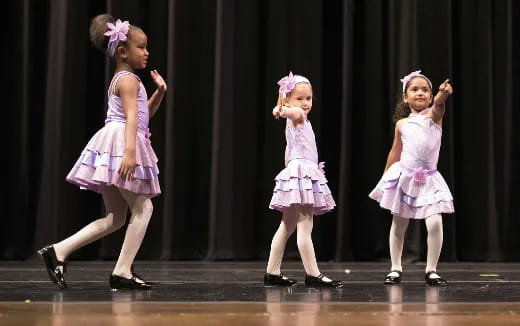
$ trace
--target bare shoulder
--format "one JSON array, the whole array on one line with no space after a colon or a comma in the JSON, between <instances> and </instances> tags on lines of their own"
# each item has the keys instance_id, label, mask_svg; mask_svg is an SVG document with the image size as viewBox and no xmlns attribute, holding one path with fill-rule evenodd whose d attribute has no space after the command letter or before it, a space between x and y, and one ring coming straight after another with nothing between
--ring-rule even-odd
<instances>
[{"instance_id":1,"label":"bare shoulder","mask_svg":"<svg viewBox=\"0 0 520 326\"><path fill-rule=\"evenodd\" d=\"M123 74L119 79L117 83L118 88L121 89L121 87L126 88L134 89L139 88L139 80L132 74Z\"/></svg>"},{"instance_id":2,"label":"bare shoulder","mask_svg":"<svg viewBox=\"0 0 520 326\"><path fill-rule=\"evenodd\" d=\"M408 121L409 118L408 117L400 119L396 123L396 132L399 132L402 125L407 121Z\"/></svg>"},{"instance_id":3,"label":"bare shoulder","mask_svg":"<svg viewBox=\"0 0 520 326\"><path fill-rule=\"evenodd\" d=\"M117 89L119 93L119 94L123 94L136 93L139 89L139 80L134 76L130 74L126 74L122 76L121 76L117 82Z\"/></svg>"}]
</instances>

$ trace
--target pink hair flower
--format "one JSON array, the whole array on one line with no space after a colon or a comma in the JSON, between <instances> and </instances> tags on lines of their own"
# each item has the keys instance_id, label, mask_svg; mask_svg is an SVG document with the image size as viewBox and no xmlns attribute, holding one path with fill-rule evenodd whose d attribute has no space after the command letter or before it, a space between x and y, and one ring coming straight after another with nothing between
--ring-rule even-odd
<instances>
[{"instance_id":1,"label":"pink hair flower","mask_svg":"<svg viewBox=\"0 0 520 326\"><path fill-rule=\"evenodd\" d=\"M420 184L424 184L426 183L426 179L428 172L428 170L421 168L423 167L417 167L419 168L415 168L412 170L412 174L414 182Z\"/></svg>"},{"instance_id":2,"label":"pink hair flower","mask_svg":"<svg viewBox=\"0 0 520 326\"><path fill-rule=\"evenodd\" d=\"M291 92L294 88L297 83L297 79L296 78L293 74L291 70L289 74L289 75L281 79L276 83L280 86L279 91L283 98L286 98L287 93Z\"/></svg>"},{"instance_id":3,"label":"pink hair flower","mask_svg":"<svg viewBox=\"0 0 520 326\"><path fill-rule=\"evenodd\" d=\"M120 41L127 41L127 35L129 28L129 22L127 21L122 22L120 19L117 19L115 25L109 22L106 26L110 29L104 33L105 36L109 36L108 49L110 56L113 56L118 45Z\"/></svg>"},{"instance_id":4,"label":"pink hair flower","mask_svg":"<svg viewBox=\"0 0 520 326\"><path fill-rule=\"evenodd\" d=\"M106 36L110 36L109 42L112 42L117 40L120 41L126 41L127 39L127 35L129 28L129 22L127 21L122 22L120 19L117 19L115 25L111 23L107 23L108 31L103 34Z\"/></svg>"}]
</instances>

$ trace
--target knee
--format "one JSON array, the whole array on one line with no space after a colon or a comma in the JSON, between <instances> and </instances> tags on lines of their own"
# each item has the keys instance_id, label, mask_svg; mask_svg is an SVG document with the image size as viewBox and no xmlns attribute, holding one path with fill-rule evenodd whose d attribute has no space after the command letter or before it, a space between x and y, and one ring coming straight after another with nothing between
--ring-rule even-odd
<instances>
[{"instance_id":1,"label":"knee","mask_svg":"<svg viewBox=\"0 0 520 326\"><path fill-rule=\"evenodd\" d=\"M396 227L394 231L395 235L401 238L403 238L406 232L407 228L408 227L404 227L400 226L402 227Z\"/></svg>"},{"instance_id":2,"label":"knee","mask_svg":"<svg viewBox=\"0 0 520 326\"><path fill-rule=\"evenodd\" d=\"M129 223L131 223L136 219L137 219L142 223L148 224L151 218L151 216L153 212L153 205L150 199L148 198L147 198L142 201L138 207L134 207L132 211L132 218Z\"/></svg>"},{"instance_id":3,"label":"knee","mask_svg":"<svg viewBox=\"0 0 520 326\"><path fill-rule=\"evenodd\" d=\"M126 220L126 211L122 212L110 212L105 219L106 219L106 229L111 232L121 228L125 224Z\"/></svg>"},{"instance_id":4,"label":"knee","mask_svg":"<svg viewBox=\"0 0 520 326\"><path fill-rule=\"evenodd\" d=\"M399 221L395 221L395 219L391 228L391 233L393 233L393 235L401 238L404 237L405 234L408 226L408 221L403 220Z\"/></svg>"},{"instance_id":5,"label":"knee","mask_svg":"<svg viewBox=\"0 0 520 326\"><path fill-rule=\"evenodd\" d=\"M273 244L279 240L281 240L285 242L288 241L288 240L294 231L294 229L289 229L285 226L282 224L278 229L275 234L272 240L272 244Z\"/></svg>"},{"instance_id":6,"label":"knee","mask_svg":"<svg viewBox=\"0 0 520 326\"><path fill-rule=\"evenodd\" d=\"M438 233L442 232L443 229L442 222L435 221L437 222L433 223L430 223L429 227L426 229L428 229L428 233Z\"/></svg>"},{"instance_id":7,"label":"knee","mask_svg":"<svg viewBox=\"0 0 520 326\"><path fill-rule=\"evenodd\" d=\"M131 207L131 211L132 215L136 215L142 217L148 218L152 215L153 211L153 205L150 199L148 198L144 198L139 200Z\"/></svg>"},{"instance_id":8,"label":"knee","mask_svg":"<svg viewBox=\"0 0 520 326\"><path fill-rule=\"evenodd\" d=\"M290 227L285 229L285 233L286 233L288 239L295 231L296 230L296 226L292 227Z\"/></svg>"},{"instance_id":9,"label":"knee","mask_svg":"<svg viewBox=\"0 0 520 326\"><path fill-rule=\"evenodd\" d=\"M143 212L143 216L150 218L153 212L153 205L152 201L148 198L145 200L144 200L142 208Z\"/></svg>"},{"instance_id":10,"label":"knee","mask_svg":"<svg viewBox=\"0 0 520 326\"><path fill-rule=\"evenodd\" d=\"M120 214L115 218L113 222L113 226L114 230L115 230L119 229L125 225L126 219L126 212L121 214Z\"/></svg>"},{"instance_id":11,"label":"knee","mask_svg":"<svg viewBox=\"0 0 520 326\"><path fill-rule=\"evenodd\" d=\"M116 230L120 227L117 222L113 213L108 213L105 217L101 218L93 223L93 224L96 228L98 232L108 232L110 233Z\"/></svg>"},{"instance_id":12,"label":"knee","mask_svg":"<svg viewBox=\"0 0 520 326\"><path fill-rule=\"evenodd\" d=\"M292 223L294 222L291 220L285 220L285 219L281 221L281 222L278 230L280 234L282 234L287 238L288 238L293 234L296 229L296 223Z\"/></svg>"},{"instance_id":13,"label":"knee","mask_svg":"<svg viewBox=\"0 0 520 326\"><path fill-rule=\"evenodd\" d=\"M302 248L308 245L308 244L312 243L312 237L310 233L302 232L298 232L297 237L297 244L298 248Z\"/></svg>"},{"instance_id":14,"label":"knee","mask_svg":"<svg viewBox=\"0 0 520 326\"><path fill-rule=\"evenodd\" d=\"M426 220L426 224L428 232L429 233L438 233L442 232L443 229L442 218L440 215L433 215Z\"/></svg>"}]
</instances>

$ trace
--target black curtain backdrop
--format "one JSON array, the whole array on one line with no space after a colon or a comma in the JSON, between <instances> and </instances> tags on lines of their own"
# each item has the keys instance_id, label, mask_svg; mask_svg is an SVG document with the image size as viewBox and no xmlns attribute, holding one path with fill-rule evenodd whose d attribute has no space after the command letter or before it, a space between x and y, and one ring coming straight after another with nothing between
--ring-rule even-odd
<instances>
[{"instance_id":1,"label":"black curtain backdrop","mask_svg":"<svg viewBox=\"0 0 520 326\"><path fill-rule=\"evenodd\" d=\"M57 242L103 214L102 196L66 183L64 179L90 137L103 125L106 107L106 88L113 72L108 58L92 47L87 36L90 18L105 11L141 27L148 34L151 56L148 69L159 69L170 87L158 114L151 120L152 142L160 160L162 195L154 200L155 210L138 259L176 260L181 259L266 259L272 237L280 221L280 214L268 209L274 177L283 167L284 147L284 122L273 119L270 113L278 95L276 81L290 70L311 78L315 99L312 115L321 160L327 162L327 175L338 206L332 213L316 218L313 236L319 261L388 260L388 233L392 217L367 196L382 174L393 135L391 116L401 87L399 78L411 71L421 69L436 86L450 77L455 91L448 103L439 168L454 194L456 213L444 216L444 245L441 261L520 261L520 214L514 208L515 198L519 196L520 132L515 126L520 121L519 104L520 2L512 0L354 0L332 1L306 0L110 0L104 1L28 0L7 2L3 7L8 26L4 34L4 141L5 181L0 239L0 259L21 259L34 257L34 250L44 244ZM76 252L71 259L112 259L119 254L124 229ZM407 235L405 255L409 261L425 259L426 235L423 221L411 223ZM294 238L289 241L286 258L298 258ZM155 89L147 71L139 73L150 93Z\"/></svg>"}]
</instances>

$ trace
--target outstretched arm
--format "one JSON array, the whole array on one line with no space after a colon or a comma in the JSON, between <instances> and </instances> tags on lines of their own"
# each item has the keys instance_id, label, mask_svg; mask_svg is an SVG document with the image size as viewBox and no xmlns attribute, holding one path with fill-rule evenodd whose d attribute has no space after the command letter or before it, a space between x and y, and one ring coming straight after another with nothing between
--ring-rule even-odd
<instances>
[{"instance_id":1,"label":"outstretched arm","mask_svg":"<svg viewBox=\"0 0 520 326\"><path fill-rule=\"evenodd\" d=\"M306 114L302 108L298 107L290 107L287 103L283 104L283 99L279 96L277 104L273 109L272 113L274 117L278 119L279 117L286 118L292 120L294 125L298 125L304 121Z\"/></svg>"},{"instance_id":2,"label":"outstretched arm","mask_svg":"<svg viewBox=\"0 0 520 326\"><path fill-rule=\"evenodd\" d=\"M282 106L281 108L280 115L281 117L289 119L297 126L298 122L303 121L305 117L305 113L303 109L299 107Z\"/></svg>"},{"instance_id":3,"label":"outstretched arm","mask_svg":"<svg viewBox=\"0 0 520 326\"><path fill-rule=\"evenodd\" d=\"M434 103L430 114L433 121L438 124L442 126L442 119L445 112L445 103L449 95L453 93L453 89L450 83L449 78L440 85L439 90L434 99Z\"/></svg>"},{"instance_id":4,"label":"outstretched arm","mask_svg":"<svg viewBox=\"0 0 520 326\"><path fill-rule=\"evenodd\" d=\"M152 70L150 73L153 80L157 86L157 89L148 100L149 114L151 118L156 112L167 90L167 86L164 80L160 74L156 70Z\"/></svg>"},{"instance_id":5,"label":"outstretched arm","mask_svg":"<svg viewBox=\"0 0 520 326\"><path fill-rule=\"evenodd\" d=\"M391 150L390 151L387 158L387 162L384 171L386 172L389 167L396 162L400 160L400 158L402 150L402 144L400 131L400 127L405 119L402 119L397 122L395 127L394 138Z\"/></svg>"}]
</instances>

